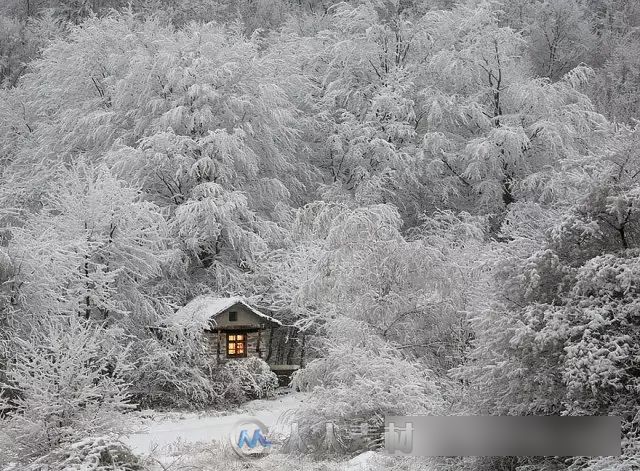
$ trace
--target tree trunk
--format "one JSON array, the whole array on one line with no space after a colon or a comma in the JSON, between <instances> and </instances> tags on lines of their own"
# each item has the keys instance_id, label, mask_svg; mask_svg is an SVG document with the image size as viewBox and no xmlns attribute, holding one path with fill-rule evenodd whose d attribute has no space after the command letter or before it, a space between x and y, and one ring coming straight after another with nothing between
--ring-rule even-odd
<instances>
[{"instance_id":1,"label":"tree trunk","mask_svg":"<svg viewBox=\"0 0 640 471\"><path fill-rule=\"evenodd\" d=\"M273 344L273 333L274 329L272 325L270 328L268 345L267 350L267 356L265 360L267 362L269 362L271 358L273 350L272 346Z\"/></svg>"},{"instance_id":2,"label":"tree trunk","mask_svg":"<svg viewBox=\"0 0 640 471\"><path fill-rule=\"evenodd\" d=\"M220 329L216 329L217 344L216 363L219 364L220 362L221 345L220 334Z\"/></svg>"},{"instance_id":3,"label":"tree trunk","mask_svg":"<svg viewBox=\"0 0 640 471\"><path fill-rule=\"evenodd\" d=\"M261 336L262 328L260 328L258 329L257 338L256 350L258 357L258 358L262 358L261 351Z\"/></svg>"}]
</instances>

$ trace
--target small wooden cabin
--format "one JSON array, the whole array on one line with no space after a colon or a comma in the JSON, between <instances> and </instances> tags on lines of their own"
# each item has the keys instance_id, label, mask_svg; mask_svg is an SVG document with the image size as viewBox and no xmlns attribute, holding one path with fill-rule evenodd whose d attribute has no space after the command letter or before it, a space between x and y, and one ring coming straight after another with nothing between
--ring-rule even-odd
<instances>
[{"instance_id":1,"label":"small wooden cabin","mask_svg":"<svg viewBox=\"0 0 640 471\"><path fill-rule=\"evenodd\" d=\"M253 307L239 297L229 297L225 298L210 296L199 296L180 309L177 314L183 318L206 320L206 326L204 336L207 350L215 357L217 362L223 362L228 360L249 357L257 357L269 361L273 356L272 346L273 340L277 335L276 331L284 327L281 322Z\"/></svg>"},{"instance_id":2,"label":"small wooden cabin","mask_svg":"<svg viewBox=\"0 0 640 471\"><path fill-rule=\"evenodd\" d=\"M205 346L211 357L218 363L249 357L257 357L266 361L282 385L288 384L292 373L304 365L305 337L293 326L284 326L282 322L254 307L240 297L219 297L204 295L194 299L177 311L176 315L184 325L194 322L199 326L205 325L203 335Z\"/></svg>"}]
</instances>

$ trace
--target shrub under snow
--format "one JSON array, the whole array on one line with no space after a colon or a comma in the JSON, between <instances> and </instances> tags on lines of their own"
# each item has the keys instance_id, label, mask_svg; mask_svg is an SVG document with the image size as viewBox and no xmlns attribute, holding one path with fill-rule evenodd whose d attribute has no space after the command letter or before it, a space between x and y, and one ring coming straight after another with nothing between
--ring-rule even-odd
<instances>
[{"instance_id":1,"label":"shrub under snow","mask_svg":"<svg viewBox=\"0 0 640 471\"><path fill-rule=\"evenodd\" d=\"M44 456L62 445L76 442L86 437L98 434L123 432L124 422L120 413L130 408L125 384L121 377L123 366L122 360L124 352L113 345L103 328L88 325L76 317L50 317L43 319L41 327L23 339L17 338L14 342L13 356L7 368L8 387L17 391L18 397L12 404L14 409L1 423L4 432L2 448L10 454L23 460Z\"/></svg>"},{"instance_id":2,"label":"shrub under snow","mask_svg":"<svg viewBox=\"0 0 640 471\"><path fill-rule=\"evenodd\" d=\"M150 408L164 408L168 407L187 408L195 408L207 406L215 402L216 391L208 376L206 359L198 350L198 340L177 332L170 340L150 338L134 343L131 348L131 358L136 368L126 375L131 385L128 389L134 399L141 407Z\"/></svg>"},{"instance_id":3,"label":"shrub under snow","mask_svg":"<svg viewBox=\"0 0 640 471\"><path fill-rule=\"evenodd\" d=\"M4 471L62 471L140 471L144 469L139 459L123 444L113 437L89 437L54 450L48 454L27 465L18 465L14 463L8 466Z\"/></svg>"},{"instance_id":4,"label":"shrub under snow","mask_svg":"<svg viewBox=\"0 0 640 471\"><path fill-rule=\"evenodd\" d=\"M441 405L441 397L439 389L430 376L430 371L403 358L388 343L366 331L364 325L335 330L344 333L343 337L335 336L333 341L328 344L326 357L311 361L306 368L296 373L293 380L294 387L311 392L311 397L304 408L296 412L294 421L298 424L297 436L290 437L289 449L310 448L310 451L327 452L355 452L364 445L361 438L353 435L352 431L361 432L361 426L366 423L369 431L382 430L385 415L412 415L434 413ZM362 337L354 338L353 333L361 329ZM328 428L327 423L334 424Z\"/></svg>"},{"instance_id":5,"label":"shrub under snow","mask_svg":"<svg viewBox=\"0 0 640 471\"><path fill-rule=\"evenodd\" d=\"M218 402L224 403L239 404L254 399L263 398L271 396L277 387L278 383L277 377L271 370L268 364L261 359L252 357L238 360L231 361L220 366L213 371L213 378L214 386L217 390L218 398Z\"/></svg>"}]
</instances>

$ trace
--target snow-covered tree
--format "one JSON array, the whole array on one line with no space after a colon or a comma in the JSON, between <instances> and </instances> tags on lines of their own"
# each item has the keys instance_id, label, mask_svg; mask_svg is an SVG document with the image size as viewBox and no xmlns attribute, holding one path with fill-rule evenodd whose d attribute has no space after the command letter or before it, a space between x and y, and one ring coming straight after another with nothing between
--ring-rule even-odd
<instances>
[{"instance_id":1,"label":"snow-covered tree","mask_svg":"<svg viewBox=\"0 0 640 471\"><path fill-rule=\"evenodd\" d=\"M328 338L324 328L335 320L349 319L367 326L385 341L394 345L410 358L416 358L435 370L442 371L458 363L464 354L470 333L463 314L470 300L467 289L478 280L475 261L483 244L483 221L465 214L457 216L447 212L424 218L423 225L407 236L400 232L401 221L397 209L387 205L350 208L343 205L318 202L303 208L298 212L292 231L292 248L287 247L264 255L259 262L265 278L262 282L267 288L260 299L267 300L305 331L320 339ZM309 348L311 356L322 353L322 347L313 347L313 340Z\"/></svg>"},{"instance_id":2,"label":"snow-covered tree","mask_svg":"<svg viewBox=\"0 0 640 471\"><path fill-rule=\"evenodd\" d=\"M619 41L606 62L598 72L590 88L592 99L611 120L623 123L629 123L640 117L640 100L638 99L640 87L640 56L638 52L640 45L640 39L630 34Z\"/></svg>"},{"instance_id":3,"label":"snow-covered tree","mask_svg":"<svg viewBox=\"0 0 640 471\"><path fill-rule=\"evenodd\" d=\"M55 194L45 198L42 209L37 213L30 215L23 225L10 228L7 252L12 263L13 275L11 282L13 303L26 315L43 316L58 314L81 314L86 318L97 318L111 322L131 315L152 318L148 311L152 310L141 287L160 274L161 265L172 255L167 246L167 227L159 208L152 203L141 201L140 192L127 186L112 176L105 166L80 165L60 176L64 183Z\"/></svg>"},{"instance_id":4,"label":"snow-covered tree","mask_svg":"<svg viewBox=\"0 0 640 471\"><path fill-rule=\"evenodd\" d=\"M585 61L591 54L597 40L590 21L588 9L584 2L573 0L562 0L558 1L549 1L531 2L529 6L529 25L525 26L528 39L530 53L533 61L535 74L542 77L547 77L554 81L559 79L569 71Z\"/></svg>"},{"instance_id":5,"label":"snow-covered tree","mask_svg":"<svg viewBox=\"0 0 640 471\"><path fill-rule=\"evenodd\" d=\"M457 208L465 204L486 212L496 212L516 201L553 196L553 189L539 187L549 169L559 167L562 159L585 154L598 138L598 128L606 123L580 89L592 73L587 67L576 67L555 83L533 76L525 52L526 44L522 36L510 28L500 25L498 14L488 1L474 7L462 5L451 11L429 13L421 20L424 32L421 44L426 56L418 85L422 95L420 129L424 130L423 149L425 165L436 189L444 199L460 195L468 199L456 202Z\"/></svg>"},{"instance_id":6,"label":"snow-covered tree","mask_svg":"<svg viewBox=\"0 0 640 471\"><path fill-rule=\"evenodd\" d=\"M215 366L200 337L204 324L182 325L173 313L196 294L241 295L272 310L278 319L301 330L308 364L297 376L297 385L309 391L309 406L299 413L301 434L317 450L356 451L360 445L341 434L325 434L326 419L347 426L359 419L378 427L385 413L437 413L447 409L478 414L614 414L624 417L624 456L620 459L556 459L453 460L440 465L472 470L529 465L598 469L633 466L637 448L637 287L640 229L637 150L638 2L627 0L563 0L559 1L273 0L11 0L0 5L0 307L0 382L7 383L0 406L30 400L34 410L45 410L59 370L34 375L37 392L23 380L34 359L93 338L107 358L119 357L118 388L142 406L202 407L246 400L274 387L273 376L262 361ZM32 464L95 463L97 450L116 450L104 433L109 424L93 426L69 412L80 423L78 435L55 428L48 456ZM67 394L79 400L117 377L76 351L55 363L85 362L77 370L91 379ZM16 412L8 422L26 438L41 432L24 422L33 416Z\"/></svg>"},{"instance_id":7,"label":"snow-covered tree","mask_svg":"<svg viewBox=\"0 0 640 471\"><path fill-rule=\"evenodd\" d=\"M14 339L14 352L7 367L8 384L2 386L17 390L18 397L13 403L13 411L2 421L8 443L3 443L20 462L44 455L64 443L70 443L94 434L121 433L127 429L121 414L133 406L129 405L123 373L130 366L125 359L125 351L119 348L111 337L119 334L114 331L105 331L101 326L94 326L74 316L48 316L35 325L30 334Z\"/></svg>"},{"instance_id":8,"label":"snow-covered tree","mask_svg":"<svg viewBox=\"0 0 640 471\"><path fill-rule=\"evenodd\" d=\"M295 414L296 429L288 446L294 447L294 442L301 439L302 451L321 453L346 453L358 451L359 441L353 432L361 430L365 423L371 432L371 437L380 440L386 415L405 415L438 414L444 406L440 389L436 383L432 372L406 359L367 325L347 318L330 321L330 339L324 346L326 353L324 357L312 361L306 368L295 375L293 385L299 389L312 392L310 399ZM327 428L328 423L334 427Z\"/></svg>"},{"instance_id":9,"label":"snow-covered tree","mask_svg":"<svg viewBox=\"0 0 640 471\"><path fill-rule=\"evenodd\" d=\"M85 159L106 164L116 176L134 188L140 188L145 199L163 208L173 237L180 239L197 226L199 230L177 244L183 251L189 273L198 272L202 278L192 286L221 291L231 288L225 280L236 280L232 289L238 290L238 275L252 266L255 248L278 243L282 235L277 222L279 208L305 198L303 186L312 172L308 164L299 160L301 122L296 106L300 91L286 85L304 83L303 75L280 72L278 54L261 54L259 39L245 39L238 30L212 24L196 26L192 31L175 31L158 19L140 20L130 13L91 19L73 29L68 38L55 41L32 66L19 88L7 94L6 114L0 109L0 132L19 144L7 145L2 200L15 211L31 211L40 206L48 194L54 194L65 165ZM175 281L175 286L184 286L184 279ZM19 122L14 121L17 113L23 116Z\"/></svg>"},{"instance_id":10,"label":"snow-covered tree","mask_svg":"<svg viewBox=\"0 0 640 471\"><path fill-rule=\"evenodd\" d=\"M623 418L624 455L618 464L622 470L637 448L637 419L634 406L638 384L637 363L638 329L636 275L640 228L638 216L638 164L633 157L637 143L637 129L623 129L608 144L601 154L567 167L559 178L573 190L573 202L562 207L548 208L533 204L514 204L502 228L508 243L496 244L491 258L492 278L489 297L475 307L472 321L476 334L470 360L457 369L455 376L468 382L471 408L480 413L503 414L526 414L615 415ZM592 463L596 470L600 461Z\"/></svg>"}]
</instances>

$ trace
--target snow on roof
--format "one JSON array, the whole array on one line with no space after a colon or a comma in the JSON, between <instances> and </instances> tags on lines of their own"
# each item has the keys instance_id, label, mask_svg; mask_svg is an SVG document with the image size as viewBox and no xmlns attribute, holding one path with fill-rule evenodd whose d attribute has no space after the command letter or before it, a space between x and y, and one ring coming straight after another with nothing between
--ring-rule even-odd
<instances>
[{"instance_id":1,"label":"snow on roof","mask_svg":"<svg viewBox=\"0 0 640 471\"><path fill-rule=\"evenodd\" d=\"M180 323L189 323L193 322L204 323L233 306L237 304L241 304L249 311L263 318L268 321L281 326L281 322L261 312L250 305L242 297L217 297L209 295L202 295L193 299L175 313L176 319Z\"/></svg>"}]
</instances>

